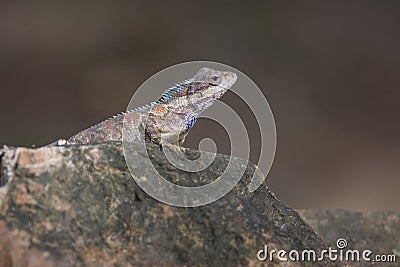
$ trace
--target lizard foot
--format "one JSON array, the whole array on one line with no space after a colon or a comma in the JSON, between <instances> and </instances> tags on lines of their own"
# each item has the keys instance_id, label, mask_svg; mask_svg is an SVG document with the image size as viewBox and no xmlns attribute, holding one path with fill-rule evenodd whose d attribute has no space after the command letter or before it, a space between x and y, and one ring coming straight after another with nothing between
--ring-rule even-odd
<instances>
[{"instance_id":1,"label":"lizard foot","mask_svg":"<svg viewBox=\"0 0 400 267\"><path fill-rule=\"evenodd\" d=\"M187 149L183 147L180 147L176 145L174 145L170 143L164 143L160 144L160 150L162 151L166 148L170 151L171 151L174 156L178 159L184 159L185 157L185 153Z\"/></svg>"}]
</instances>

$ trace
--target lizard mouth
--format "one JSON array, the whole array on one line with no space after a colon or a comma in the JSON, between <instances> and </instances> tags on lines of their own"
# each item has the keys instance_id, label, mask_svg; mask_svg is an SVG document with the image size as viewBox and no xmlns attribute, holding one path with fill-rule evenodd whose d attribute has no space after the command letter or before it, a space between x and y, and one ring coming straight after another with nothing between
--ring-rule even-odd
<instances>
[{"instance_id":1,"label":"lizard mouth","mask_svg":"<svg viewBox=\"0 0 400 267\"><path fill-rule=\"evenodd\" d=\"M231 87L235 84L237 80L237 76L236 73L230 72L224 72L224 76L226 80L227 86L228 87L230 88Z\"/></svg>"},{"instance_id":2,"label":"lizard mouth","mask_svg":"<svg viewBox=\"0 0 400 267\"><path fill-rule=\"evenodd\" d=\"M215 95L215 97L218 99L222 97L236 82L237 81L237 77L236 73L230 72L222 72L223 81L218 85L219 91L218 89Z\"/></svg>"}]
</instances>

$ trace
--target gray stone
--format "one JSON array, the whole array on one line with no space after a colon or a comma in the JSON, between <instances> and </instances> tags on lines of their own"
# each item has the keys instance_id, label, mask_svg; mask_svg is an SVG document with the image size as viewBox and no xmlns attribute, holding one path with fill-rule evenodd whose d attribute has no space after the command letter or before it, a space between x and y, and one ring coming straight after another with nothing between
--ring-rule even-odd
<instances>
[{"instance_id":1,"label":"gray stone","mask_svg":"<svg viewBox=\"0 0 400 267\"><path fill-rule=\"evenodd\" d=\"M246 189L255 166L249 163L243 177L234 189L225 196L214 203L195 208L183 208L166 205L150 197L137 186L126 166L120 143L104 143L95 145L82 145L33 149L4 147L0 153L2 187L0 221L0 262L5 266L192 266L262 266L269 265L298 266L292 262L262 262L257 259L257 252L266 245L271 249L300 250L313 248L317 251L327 248L324 242L298 214L276 198L265 185L250 193ZM229 160L228 156L218 155L210 167L198 173L183 173L169 164L157 145L149 145L148 152L156 169L171 181L179 184L194 185L209 183L221 173ZM186 156L195 158L199 152L188 150ZM325 266L336 266L334 262L324 261L317 264ZM137 153L137 161L144 160L145 156ZM314 262L301 266L315 266Z\"/></svg>"}]
</instances>

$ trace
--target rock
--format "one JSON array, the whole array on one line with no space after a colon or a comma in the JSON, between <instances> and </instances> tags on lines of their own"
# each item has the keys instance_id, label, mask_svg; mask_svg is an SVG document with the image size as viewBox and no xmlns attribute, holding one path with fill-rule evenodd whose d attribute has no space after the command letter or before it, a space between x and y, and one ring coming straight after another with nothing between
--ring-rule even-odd
<instances>
[{"instance_id":1,"label":"rock","mask_svg":"<svg viewBox=\"0 0 400 267\"><path fill-rule=\"evenodd\" d=\"M276 198L265 185L250 194L246 188L255 166L249 164L240 182L224 197L210 204L194 208L173 207L155 200L138 187L127 168L120 143L105 143L87 146L46 147L35 149L5 147L0 151L2 185L0 193L1 204L0 221L0 263L4 266L256 266L274 265L297 266L294 262L262 262L257 259L257 253L267 245L269 249L302 250L311 248L319 251L326 248L324 241L301 218L298 214ZM197 185L211 182L223 171L229 160L227 156L217 155L213 164L205 170L197 173L185 173L176 169L168 163L157 145L149 145L148 152L156 169L173 182L188 185ZM139 164L146 156L136 153L138 166L147 166ZM318 262L325 266L337 266L332 261ZM199 152L187 151L188 157L196 158ZM303 266L314 266L310 262Z\"/></svg>"}]
</instances>

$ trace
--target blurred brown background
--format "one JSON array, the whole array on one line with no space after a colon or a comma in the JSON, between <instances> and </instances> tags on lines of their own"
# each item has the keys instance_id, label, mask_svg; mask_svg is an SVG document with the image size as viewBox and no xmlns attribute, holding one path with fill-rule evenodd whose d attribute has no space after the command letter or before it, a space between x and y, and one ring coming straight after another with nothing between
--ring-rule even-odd
<instances>
[{"instance_id":1,"label":"blurred brown background","mask_svg":"<svg viewBox=\"0 0 400 267\"><path fill-rule=\"evenodd\" d=\"M29 3L0 3L0 144L19 146L44 145L62 137L67 137L88 126L125 109L135 89L151 75L170 65L191 60L210 60L225 63L242 70L258 84L268 99L275 116L278 134L278 143L276 159L267 181L271 189L282 200L294 208L337 207L360 210L400 209L400 109L399 105L400 37L400 2L390 1L347 1L267 2L199 1L189 4L185 1L154 1L77 3L68 1L42 2ZM200 121L193 130L185 146L196 147L200 137L210 133L205 122ZM257 129L250 123L248 130L253 133L252 144L252 160L257 161ZM223 137L217 140L220 153L227 152ZM235 107L235 98L228 94L222 100ZM217 137L225 136L216 128Z\"/></svg>"}]
</instances>

